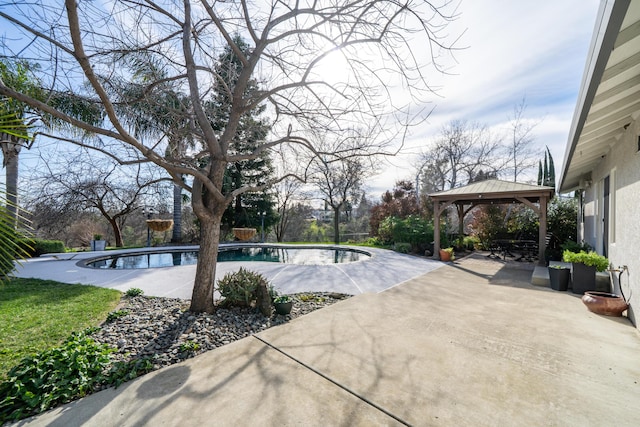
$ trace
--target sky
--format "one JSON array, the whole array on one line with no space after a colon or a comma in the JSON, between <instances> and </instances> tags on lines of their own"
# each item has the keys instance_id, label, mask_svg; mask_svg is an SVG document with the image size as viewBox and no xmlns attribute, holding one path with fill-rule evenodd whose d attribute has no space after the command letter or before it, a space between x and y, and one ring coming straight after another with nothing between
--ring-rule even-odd
<instances>
[{"instance_id":1,"label":"sky","mask_svg":"<svg viewBox=\"0 0 640 427\"><path fill-rule=\"evenodd\" d=\"M433 79L440 88L438 95L433 97L433 111L427 122L414 129L401 154L386 160L383 173L369 179L367 192L375 200L399 179L415 180L417 155L437 137L443 126L452 120L465 120L486 125L495 133L505 132L514 107L525 99L527 106L523 118L538 124L533 132L535 148L541 150L548 146L554 160L556 173L559 178L566 145L599 5L598 0L462 0L458 9L460 16L449 28L452 35L464 32L458 45L466 48L455 53L456 64L451 65L448 75L433 75ZM530 179L537 179L537 169L531 171Z\"/></svg>"},{"instance_id":2,"label":"sky","mask_svg":"<svg viewBox=\"0 0 640 427\"><path fill-rule=\"evenodd\" d=\"M456 46L465 48L454 53L455 62L449 61L446 76L430 70L428 77L432 86L440 88L429 107L434 109L427 121L412 129L400 154L385 159L380 167L383 172L368 179L365 189L370 198L376 200L399 179L415 180L418 154L435 140L444 125L453 120L466 120L488 126L495 135L506 130L514 107L524 99L527 105L524 118L538 124L534 131L534 147L541 151L548 146L555 162L557 177L562 169L562 161L599 4L599 0L461 0L458 10L459 17L445 30L453 36L462 35ZM30 152L22 151L21 156L22 170L27 170L39 157L37 144ZM529 178L535 180L538 170L531 170Z\"/></svg>"}]
</instances>

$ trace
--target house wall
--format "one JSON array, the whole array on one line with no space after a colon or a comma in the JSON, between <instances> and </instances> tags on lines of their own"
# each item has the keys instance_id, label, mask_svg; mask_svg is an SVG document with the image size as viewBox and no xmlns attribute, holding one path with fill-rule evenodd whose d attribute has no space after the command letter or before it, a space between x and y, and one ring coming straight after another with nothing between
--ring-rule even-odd
<instances>
[{"instance_id":1,"label":"house wall","mask_svg":"<svg viewBox=\"0 0 640 427\"><path fill-rule=\"evenodd\" d=\"M620 140L615 143L607 154L592 172L591 183L584 191L584 223L579 226L579 238L593 247L602 255L605 251L603 237L604 226L603 221L603 181L606 176L610 176L609 221L609 237L606 251L611 265L615 268L625 266L629 267L621 277L622 291L628 299L631 295L629 317L636 327L640 328L637 319L640 314L640 154L639 147L640 121L635 120L627 129ZM619 293L619 285L616 273L614 281L615 292Z\"/></svg>"}]
</instances>

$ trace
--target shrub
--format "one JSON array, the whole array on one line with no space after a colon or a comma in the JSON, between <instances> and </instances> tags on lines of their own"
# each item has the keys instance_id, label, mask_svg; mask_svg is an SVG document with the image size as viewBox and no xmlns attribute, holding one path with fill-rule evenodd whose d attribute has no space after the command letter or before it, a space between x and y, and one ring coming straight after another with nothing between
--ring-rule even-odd
<instances>
[{"instance_id":1,"label":"shrub","mask_svg":"<svg viewBox=\"0 0 640 427\"><path fill-rule=\"evenodd\" d=\"M474 236L465 236L463 239L463 248L471 251L475 249L477 245L481 244L480 243L480 239Z\"/></svg>"},{"instance_id":2,"label":"shrub","mask_svg":"<svg viewBox=\"0 0 640 427\"><path fill-rule=\"evenodd\" d=\"M577 236L578 201L576 198L566 198L556 196L551 201L549 205L547 217L548 217L547 230L552 233L557 238L559 242L572 241L576 242Z\"/></svg>"},{"instance_id":3,"label":"shrub","mask_svg":"<svg viewBox=\"0 0 640 427\"><path fill-rule=\"evenodd\" d=\"M574 241L568 240L561 245L561 246L563 253L566 251L573 252L577 253L581 251L588 252L593 249L587 244L585 243L578 243Z\"/></svg>"},{"instance_id":4,"label":"shrub","mask_svg":"<svg viewBox=\"0 0 640 427\"><path fill-rule=\"evenodd\" d=\"M370 246L382 246L383 244L382 240L380 238L376 237L370 237L365 241L365 245Z\"/></svg>"},{"instance_id":5,"label":"shrub","mask_svg":"<svg viewBox=\"0 0 640 427\"><path fill-rule=\"evenodd\" d=\"M11 420L17 420L84 396L91 392L95 386L104 380L103 372L110 364L110 355L114 350L106 344L99 344L89 337L93 330L89 329L79 333L73 334L59 347L24 358L18 365L9 371L7 381L0 384L0 396L4 397L0 402L0 423Z\"/></svg>"},{"instance_id":6,"label":"shrub","mask_svg":"<svg viewBox=\"0 0 640 427\"><path fill-rule=\"evenodd\" d=\"M387 244L402 243L409 243L412 251L421 252L432 242L434 237L433 227L432 222L415 215L410 215L403 219L391 216L382 220L378 229L380 238Z\"/></svg>"},{"instance_id":7,"label":"shrub","mask_svg":"<svg viewBox=\"0 0 640 427\"><path fill-rule=\"evenodd\" d=\"M577 252L572 252L566 249L563 253L563 258L565 262L578 263L584 264L588 266L592 266L596 267L596 270L601 272L606 270L609 265L609 262L607 258L593 251L587 252L583 251Z\"/></svg>"},{"instance_id":8,"label":"shrub","mask_svg":"<svg viewBox=\"0 0 640 427\"><path fill-rule=\"evenodd\" d=\"M138 288L131 288L126 291L125 295L129 297L133 297L143 295L144 291L142 289Z\"/></svg>"},{"instance_id":9,"label":"shrub","mask_svg":"<svg viewBox=\"0 0 640 427\"><path fill-rule=\"evenodd\" d=\"M63 242L58 240L30 239L19 239L21 249L22 247L29 257L38 257L44 254L49 253L62 253L66 252L66 248Z\"/></svg>"},{"instance_id":10,"label":"shrub","mask_svg":"<svg viewBox=\"0 0 640 427\"><path fill-rule=\"evenodd\" d=\"M239 271L226 274L222 279L218 280L217 285L219 291L224 300L224 304L248 306L257 299L257 289L263 282L268 286L267 280L259 273L253 272L241 267Z\"/></svg>"},{"instance_id":11,"label":"shrub","mask_svg":"<svg viewBox=\"0 0 640 427\"><path fill-rule=\"evenodd\" d=\"M473 211L473 218L470 225L473 234L479 239L484 249L490 248L492 242L499 236L507 233L507 229L504 223L504 219L506 214L504 209L498 205L483 205Z\"/></svg>"},{"instance_id":12,"label":"shrub","mask_svg":"<svg viewBox=\"0 0 640 427\"><path fill-rule=\"evenodd\" d=\"M411 244L407 243L399 242L400 243L395 243L393 247L393 250L400 253L409 253L411 249Z\"/></svg>"}]
</instances>

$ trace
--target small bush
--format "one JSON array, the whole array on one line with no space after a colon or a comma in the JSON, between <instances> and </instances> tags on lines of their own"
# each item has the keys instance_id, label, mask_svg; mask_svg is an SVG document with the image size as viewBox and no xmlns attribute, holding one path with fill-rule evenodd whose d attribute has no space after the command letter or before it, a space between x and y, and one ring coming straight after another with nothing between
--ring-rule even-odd
<instances>
[{"instance_id":1,"label":"small bush","mask_svg":"<svg viewBox=\"0 0 640 427\"><path fill-rule=\"evenodd\" d=\"M131 288L127 290L125 294L126 296L131 297L139 296L144 294L144 292L142 289L138 288Z\"/></svg>"},{"instance_id":2,"label":"small bush","mask_svg":"<svg viewBox=\"0 0 640 427\"><path fill-rule=\"evenodd\" d=\"M126 310L118 310L110 312L107 315L106 322L109 323L114 321L129 314L130 313Z\"/></svg>"},{"instance_id":3,"label":"small bush","mask_svg":"<svg viewBox=\"0 0 640 427\"><path fill-rule=\"evenodd\" d=\"M422 252L434 238L434 232L432 222L415 215L409 215L407 218L387 217L382 220L379 226L378 231L380 238L385 243L389 244L406 243L410 244L411 250L418 252Z\"/></svg>"},{"instance_id":4,"label":"small bush","mask_svg":"<svg viewBox=\"0 0 640 427\"><path fill-rule=\"evenodd\" d=\"M29 257L38 257L44 254L49 253L62 253L66 252L66 248L63 242L58 240L30 239L20 239L19 243L21 247L26 251Z\"/></svg>"},{"instance_id":5,"label":"small bush","mask_svg":"<svg viewBox=\"0 0 640 427\"><path fill-rule=\"evenodd\" d=\"M474 236L465 236L463 240L463 244L462 244L464 249L472 251L472 250L476 249L477 248L475 247L480 245L480 239Z\"/></svg>"},{"instance_id":6,"label":"small bush","mask_svg":"<svg viewBox=\"0 0 640 427\"><path fill-rule=\"evenodd\" d=\"M268 284L267 280L261 274L253 272L241 267L239 271L226 274L222 279L218 280L217 285L219 291L224 300L225 304L245 306L249 306L257 297L257 290L259 285L263 283Z\"/></svg>"},{"instance_id":7,"label":"small bush","mask_svg":"<svg viewBox=\"0 0 640 427\"><path fill-rule=\"evenodd\" d=\"M110 364L110 355L114 350L106 344L99 344L89 337L93 330L87 330L80 333L73 334L59 347L24 358L18 365L9 371L7 381L0 384L0 424L9 421L15 421L87 395L104 380L103 372Z\"/></svg>"},{"instance_id":8,"label":"small bush","mask_svg":"<svg viewBox=\"0 0 640 427\"><path fill-rule=\"evenodd\" d=\"M402 242L398 243L394 243L393 250L400 253L404 253L405 254L410 252L411 250L411 244Z\"/></svg>"},{"instance_id":9,"label":"small bush","mask_svg":"<svg viewBox=\"0 0 640 427\"><path fill-rule=\"evenodd\" d=\"M196 342L189 340L180 344L179 349L180 352L185 353L192 353L197 351L200 347L200 345Z\"/></svg>"},{"instance_id":10,"label":"small bush","mask_svg":"<svg viewBox=\"0 0 640 427\"><path fill-rule=\"evenodd\" d=\"M383 244L383 242L377 237L370 237L365 241L365 245L372 246L382 246Z\"/></svg>"}]
</instances>

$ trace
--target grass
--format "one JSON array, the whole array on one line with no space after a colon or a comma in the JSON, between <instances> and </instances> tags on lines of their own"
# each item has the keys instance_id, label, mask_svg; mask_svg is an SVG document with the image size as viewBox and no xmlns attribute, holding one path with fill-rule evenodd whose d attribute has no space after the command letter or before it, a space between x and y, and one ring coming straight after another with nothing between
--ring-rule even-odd
<instances>
[{"instance_id":1,"label":"grass","mask_svg":"<svg viewBox=\"0 0 640 427\"><path fill-rule=\"evenodd\" d=\"M67 284L53 281L15 278L0 284L0 380L5 379L8 371L27 355L58 346L63 341L74 331L80 331L91 326L95 326L104 321L108 313L116 307L120 300L121 295L119 291L91 286Z\"/></svg>"}]
</instances>

